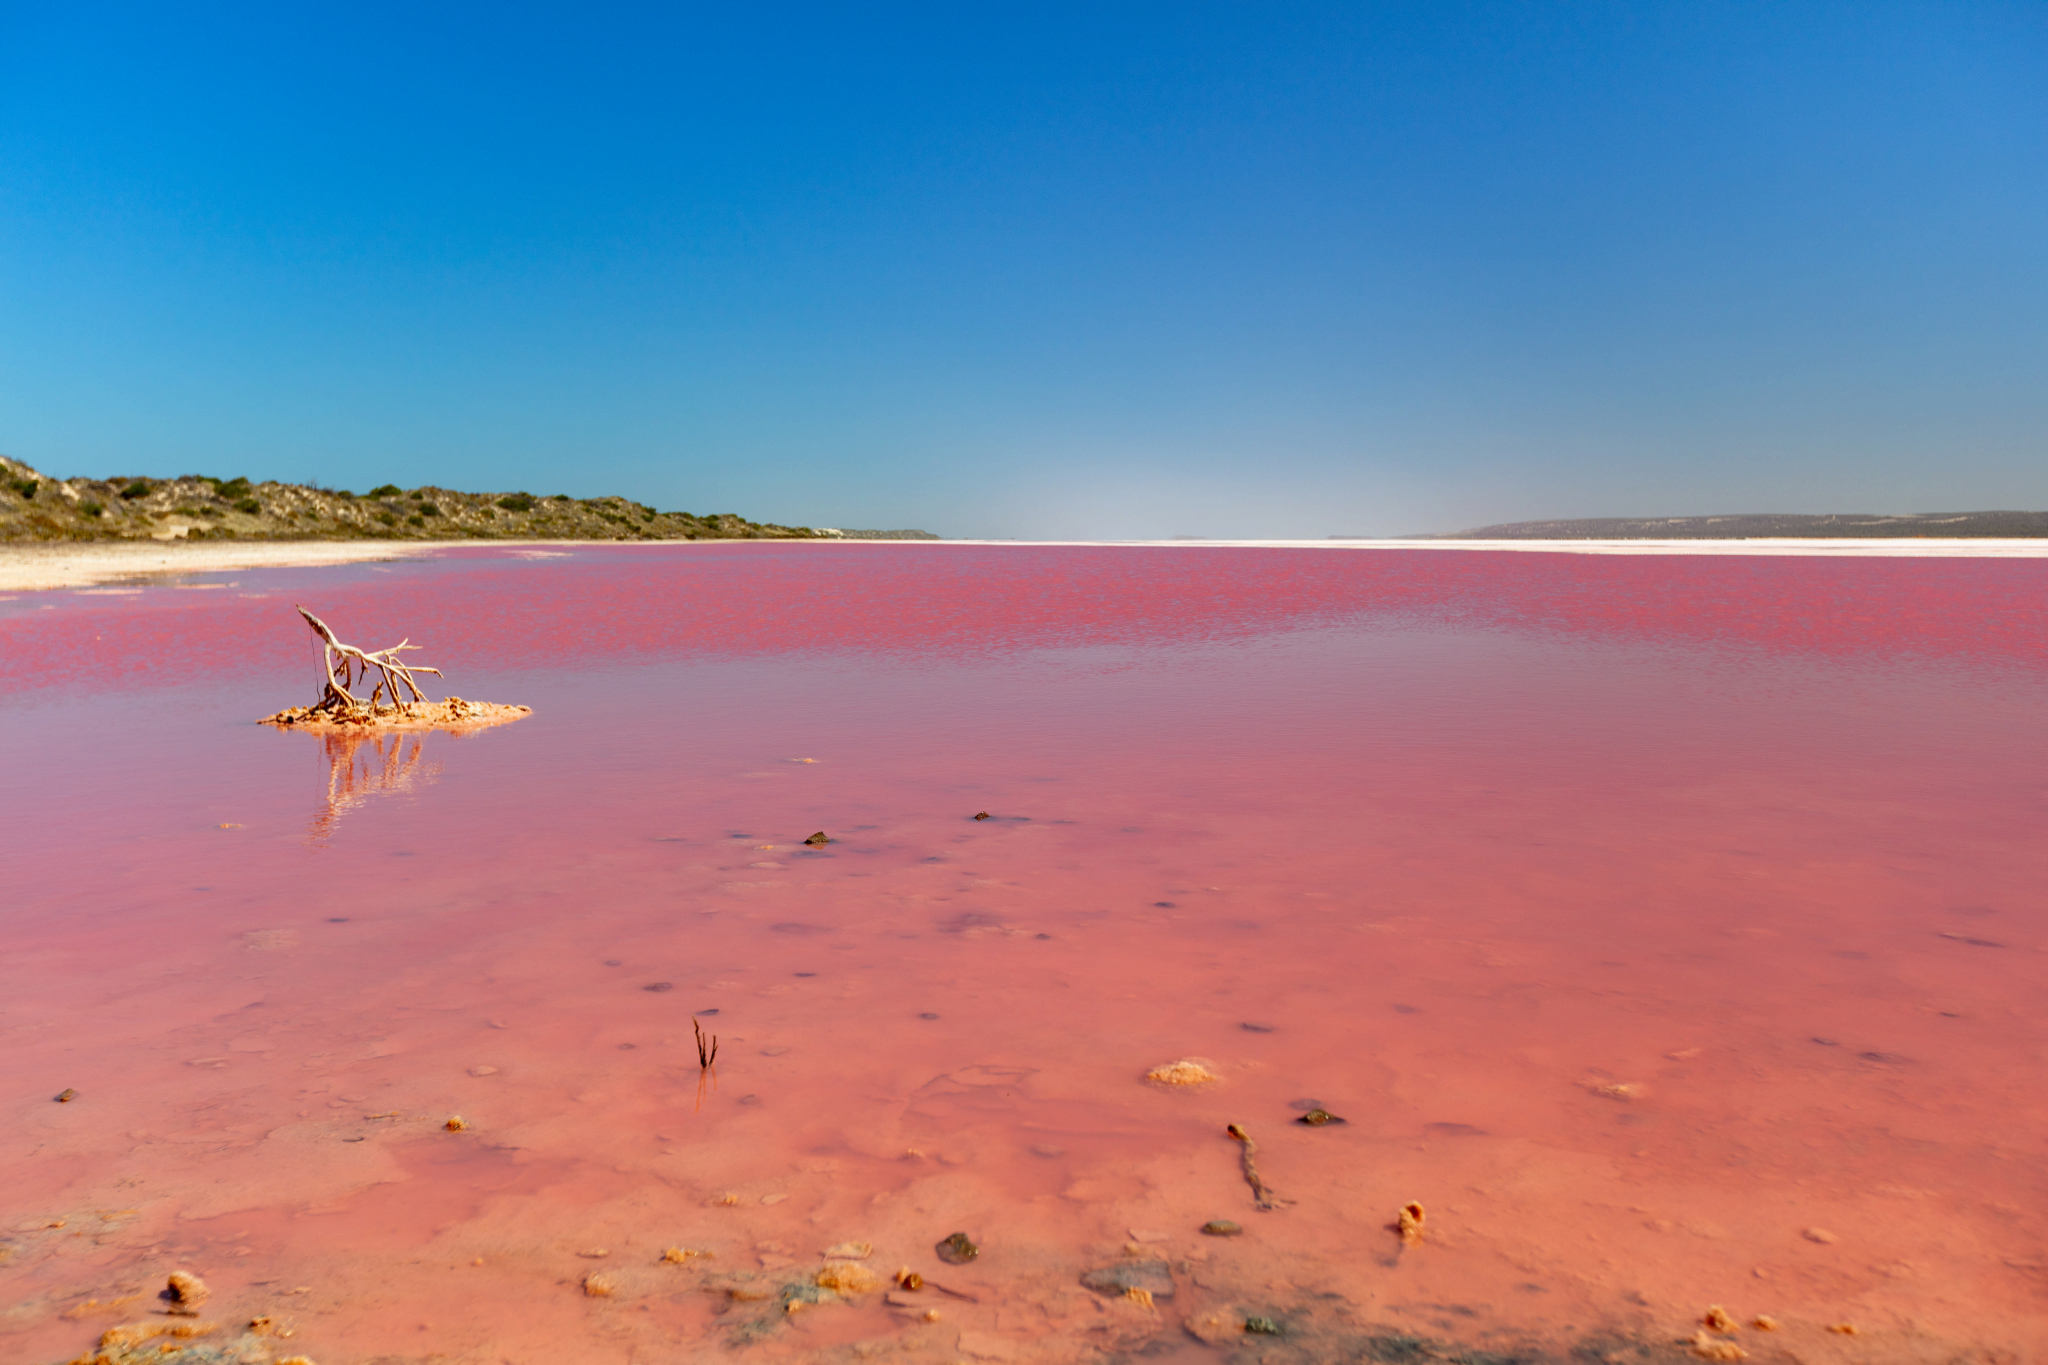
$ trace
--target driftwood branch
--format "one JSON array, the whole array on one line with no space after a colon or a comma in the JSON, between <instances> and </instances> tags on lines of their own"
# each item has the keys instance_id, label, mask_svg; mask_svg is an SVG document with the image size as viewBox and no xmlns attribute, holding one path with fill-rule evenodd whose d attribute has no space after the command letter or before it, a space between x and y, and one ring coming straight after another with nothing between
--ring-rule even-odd
<instances>
[{"instance_id":1,"label":"driftwood branch","mask_svg":"<svg viewBox=\"0 0 2048 1365\"><path fill-rule=\"evenodd\" d=\"M384 650L366 651L341 642L323 621L302 606L294 605L322 643L326 681L321 698L311 710L316 713L344 713L364 708L374 712L380 709L380 698L388 699L392 709L405 710L415 703L429 700L417 682L415 674L441 675L439 669L404 662L398 657L403 651L420 648L405 640ZM358 698L349 690L374 678L378 678L367 700Z\"/></svg>"}]
</instances>

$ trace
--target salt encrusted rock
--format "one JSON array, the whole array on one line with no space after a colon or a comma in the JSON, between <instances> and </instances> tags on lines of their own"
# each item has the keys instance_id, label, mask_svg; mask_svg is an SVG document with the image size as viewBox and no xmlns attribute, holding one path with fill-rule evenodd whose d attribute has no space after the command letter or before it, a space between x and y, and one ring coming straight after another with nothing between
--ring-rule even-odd
<instances>
[{"instance_id":1,"label":"salt encrusted rock","mask_svg":"<svg viewBox=\"0 0 2048 1365\"><path fill-rule=\"evenodd\" d=\"M1154 1300L1170 1300L1174 1294L1174 1284L1168 1264L1162 1260L1131 1260L1113 1263L1084 1272L1079 1280L1083 1286L1095 1292L1117 1297L1125 1296L1130 1290L1139 1289L1148 1292Z\"/></svg>"}]
</instances>

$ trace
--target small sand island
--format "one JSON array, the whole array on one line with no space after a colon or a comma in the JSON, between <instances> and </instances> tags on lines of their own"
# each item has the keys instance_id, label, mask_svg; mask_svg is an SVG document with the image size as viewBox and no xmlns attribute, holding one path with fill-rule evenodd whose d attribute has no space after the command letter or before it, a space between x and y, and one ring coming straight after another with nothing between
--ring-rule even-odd
<instances>
[{"instance_id":1,"label":"small sand island","mask_svg":"<svg viewBox=\"0 0 2048 1365\"><path fill-rule=\"evenodd\" d=\"M365 651L340 641L321 619L295 603L295 607L322 642L326 679L321 698L313 706L288 708L263 718L259 723L318 733L358 733L367 731L476 730L513 721L531 714L531 707L471 701L452 695L437 703L427 697L414 676L420 672L440 676L440 669L402 662L400 653L419 648L406 640L381 651ZM377 678L367 699L355 696L349 689L372 679Z\"/></svg>"}]
</instances>

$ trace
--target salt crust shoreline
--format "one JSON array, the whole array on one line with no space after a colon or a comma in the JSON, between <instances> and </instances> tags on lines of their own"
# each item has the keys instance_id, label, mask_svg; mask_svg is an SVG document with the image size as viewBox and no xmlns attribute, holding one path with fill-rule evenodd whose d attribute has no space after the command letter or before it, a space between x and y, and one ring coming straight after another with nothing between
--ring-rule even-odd
<instances>
[{"instance_id":1,"label":"salt crust shoreline","mask_svg":"<svg viewBox=\"0 0 2048 1365\"><path fill-rule=\"evenodd\" d=\"M277 567L313 567L425 557L452 547L559 553L581 549L633 550L653 545L673 547L693 542L451 541L424 542L309 541L183 544L176 542L0 545L0 593L77 589L170 576ZM1694 555L1951 558L2048 558L2048 539L1790 539L1702 540L1271 540L1062 541L978 540L916 541L849 540L695 542L725 548L758 544L872 547L882 553L895 546L1061 546L1115 548L1266 548L1349 552L1407 550L1634 555Z\"/></svg>"}]
</instances>

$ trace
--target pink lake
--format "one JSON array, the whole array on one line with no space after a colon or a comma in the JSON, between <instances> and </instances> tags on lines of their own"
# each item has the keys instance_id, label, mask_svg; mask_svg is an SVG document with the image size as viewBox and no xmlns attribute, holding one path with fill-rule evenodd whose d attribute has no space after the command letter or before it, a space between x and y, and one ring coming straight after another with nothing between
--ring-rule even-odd
<instances>
[{"instance_id":1,"label":"pink lake","mask_svg":"<svg viewBox=\"0 0 2048 1365\"><path fill-rule=\"evenodd\" d=\"M115 1324L159 1320L169 1271L202 1275L223 1334L270 1316L269 1350L326 1364L744 1361L1674 1361L1716 1303L1753 1361L2023 1362L2048 1358L2048 1005L2042 994L2048 561L1536 555L1373 549L707 544L444 553L388 565L219 575L119 592L28 593L0 603L4 956L0 956L0 1359L68 1361ZM317 665L294 601L364 646L410 637L455 694L535 708L496 730L339 743L252 722L316 696ZM1228 1124L1246 1130L1281 1208L1256 1208ZM1218 1078L1183 1090L1144 1077L1192 1057ZM823 1257L865 1242L876 1291ZM721 1039L715 1086L699 1070L691 1020ZM1409 1201L1428 1211L1419 1243L1390 1229ZM959 1231L980 1254L950 1265L934 1247ZM900 1267L952 1291L895 1289Z\"/></svg>"}]
</instances>

